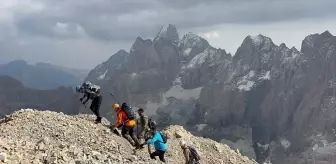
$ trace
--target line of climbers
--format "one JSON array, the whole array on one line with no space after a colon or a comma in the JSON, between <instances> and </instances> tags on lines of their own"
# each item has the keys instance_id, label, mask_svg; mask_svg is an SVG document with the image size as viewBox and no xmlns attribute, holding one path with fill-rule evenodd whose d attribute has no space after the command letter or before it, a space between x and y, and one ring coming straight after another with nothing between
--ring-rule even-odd
<instances>
[{"instance_id":1,"label":"line of climbers","mask_svg":"<svg viewBox=\"0 0 336 164\"><path fill-rule=\"evenodd\" d=\"M157 126L155 121L150 118L144 115L144 108L139 108L137 112L139 116L137 119L136 115L130 106L129 106L124 102L121 106L117 103L112 105L112 110L116 112L116 123L110 127L113 132L114 133L120 136L119 130L116 130L121 128L121 136L122 136L131 143L131 145L135 147L135 149L142 149L147 144L149 154L151 159L156 159L157 155L161 161L164 162L166 161L164 157L167 150L167 136L157 130ZM86 82L81 85L76 87L76 92L83 93L83 97L79 99L86 107L86 103L90 98L92 101L90 107L92 111L97 117L95 121L97 123L101 123L102 118L99 111L101 105L102 99L100 92L100 87L96 85L92 85L90 82ZM181 140L180 145L184 155L186 161L185 164L199 164L200 157L197 151L193 146L187 145L185 141ZM152 154L150 147L152 143L154 146L155 150ZM83 99L86 97L88 98L83 102Z\"/></svg>"}]
</instances>

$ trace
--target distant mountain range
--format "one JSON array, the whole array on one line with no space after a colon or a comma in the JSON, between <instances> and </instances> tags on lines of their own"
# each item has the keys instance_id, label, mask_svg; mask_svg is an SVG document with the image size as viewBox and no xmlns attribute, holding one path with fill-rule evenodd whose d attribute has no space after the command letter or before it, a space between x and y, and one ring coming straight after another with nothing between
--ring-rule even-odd
<instances>
[{"instance_id":1,"label":"distant mountain range","mask_svg":"<svg viewBox=\"0 0 336 164\"><path fill-rule=\"evenodd\" d=\"M6 64L0 65L0 75L6 75L14 78L18 80L23 83L23 85L29 88L42 90L49 89L54 89L61 86L74 86L80 84L84 79L88 72L87 70L75 69L57 66L45 63L38 63L34 65L29 65L26 61L22 60L16 60Z\"/></svg>"},{"instance_id":2,"label":"distant mountain range","mask_svg":"<svg viewBox=\"0 0 336 164\"><path fill-rule=\"evenodd\" d=\"M26 108L32 108L42 110L51 110L71 114L75 114L79 113L79 109L82 107L78 100L78 95L75 94L73 88L69 87L60 87L56 89L50 90L37 90L31 89L24 87L21 82L11 77L7 76L0 76L0 118L13 112L14 111Z\"/></svg>"},{"instance_id":3,"label":"distant mountain range","mask_svg":"<svg viewBox=\"0 0 336 164\"><path fill-rule=\"evenodd\" d=\"M161 126L176 124L182 125L195 134L214 139L226 143L232 147L239 149L241 153L262 163L269 159L275 164L310 163L334 163L326 158L336 150L336 139L335 135L336 117L336 37L327 31L320 34L312 34L303 39L301 49L289 48L284 44L277 45L268 37L261 35L246 37L234 56L221 49L214 48L204 39L192 33L186 33L181 39L174 25L167 25L161 29L153 40L137 37L129 52L121 50L91 71L86 79L101 86L103 96L107 97L103 102L102 113L110 119L113 113L110 107L114 103L112 97L109 101L109 92L113 93L119 100L128 102L134 106L144 108L148 114L154 115Z\"/></svg>"}]
</instances>

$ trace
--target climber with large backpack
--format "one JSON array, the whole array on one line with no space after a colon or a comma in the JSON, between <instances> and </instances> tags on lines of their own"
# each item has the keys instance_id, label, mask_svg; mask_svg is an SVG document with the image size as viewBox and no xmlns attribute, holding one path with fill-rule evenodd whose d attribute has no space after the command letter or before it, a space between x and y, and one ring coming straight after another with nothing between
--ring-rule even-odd
<instances>
[{"instance_id":1,"label":"climber with large backpack","mask_svg":"<svg viewBox=\"0 0 336 164\"><path fill-rule=\"evenodd\" d=\"M114 132L116 129L117 128L122 128L122 132L121 133L123 137L129 141L132 145L136 147L136 149L140 148L140 145L135 133L135 124L136 126L135 118L135 114L131 107L129 106L125 103L123 103L121 107L119 104L114 104L112 107L112 108L116 113L117 117L117 121L116 124L111 127Z\"/></svg>"},{"instance_id":2,"label":"climber with large backpack","mask_svg":"<svg viewBox=\"0 0 336 164\"><path fill-rule=\"evenodd\" d=\"M166 151L167 151L167 147L166 144L167 140L167 136L158 131L157 132L156 125L154 125L150 127L150 130L152 134L152 138L148 140L144 143L139 146L142 148L147 144L147 145L154 144L155 152L149 154L151 159L157 159L154 157L159 156L159 159L163 162L165 162L164 156Z\"/></svg>"},{"instance_id":3,"label":"climber with large backpack","mask_svg":"<svg viewBox=\"0 0 336 164\"><path fill-rule=\"evenodd\" d=\"M80 98L81 103L85 106L86 106L86 104L89 99L93 100L96 96L99 96L100 91L100 87L96 85L93 85L91 82L87 81L85 82L80 86L76 86L76 92L83 93L83 97ZM83 99L86 98L86 100Z\"/></svg>"},{"instance_id":4,"label":"climber with large backpack","mask_svg":"<svg viewBox=\"0 0 336 164\"><path fill-rule=\"evenodd\" d=\"M185 159L185 164L200 164L200 156L195 148L191 146L188 146L185 141L181 140L180 143L181 148L182 148Z\"/></svg>"}]
</instances>

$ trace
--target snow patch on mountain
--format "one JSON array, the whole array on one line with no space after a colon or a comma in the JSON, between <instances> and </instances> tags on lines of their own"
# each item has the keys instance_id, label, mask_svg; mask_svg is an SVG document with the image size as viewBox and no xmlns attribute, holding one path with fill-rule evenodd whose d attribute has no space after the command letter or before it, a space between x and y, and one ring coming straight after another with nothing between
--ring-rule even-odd
<instances>
[{"instance_id":1,"label":"snow patch on mountain","mask_svg":"<svg viewBox=\"0 0 336 164\"><path fill-rule=\"evenodd\" d=\"M271 79L270 72L271 71L269 71L262 73L260 78L259 76L259 80L270 80Z\"/></svg>"},{"instance_id":2,"label":"snow patch on mountain","mask_svg":"<svg viewBox=\"0 0 336 164\"><path fill-rule=\"evenodd\" d=\"M157 37L164 37L166 34L168 30L169 25L165 25L163 26L162 26L160 31L157 35Z\"/></svg>"},{"instance_id":3,"label":"snow patch on mountain","mask_svg":"<svg viewBox=\"0 0 336 164\"><path fill-rule=\"evenodd\" d=\"M178 46L182 46L186 48L191 48L198 47L198 48L206 46L210 46L208 42L207 41L203 39L199 36L190 32L183 36L183 37L180 42L180 45Z\"/></svg>"},{"instance_id":4,"label":"snow patch on mountain","mask_svg":"<svg viewBox=\"0 0 336 164\"><path fill-rule=\"evenodd\" d=\"M210 47L206 49L206 50L199 54L194 57L189 63L186 67L182 67L185 68L195 68L202 65L206 62L209 63L210 66L214 65L219 59L221 54L220 53L217 49Z\"/></svg>"},{"instance_id":5,"label":"snow patch on mountain","mask_svg":"<svg viewBox=\"0 0 336 164\"><path fill-rule=\"evenodd\" d=\"M262 43L263 39L261 35L256 35L258 36L250 36L250 38L251 38L254 45L260 45Z\"/></svg>"},{"instance_id":6,"label":"snow patch on mountain","mask_svg":"<svg viewBox=\"0 0 336 164\"><path fill-rule=\"evenodd\" d=\"M288 149L289 148L291 144L290 141L289 141L285 139L281 139L281 141L280 142L284 149Z\"/></svg>"},{"instance_id":7,"label":"snow patch on mountain","mask_svg":"<svg viewBox=\"0 0 336 164\"><path fill-rule=\"evenodd\" d=\"M197 99L199 98L201 91L202 87L197 88L193 89L184 89L182 86L181 77L177 77L173 82L174 85L167 91L162 94L162 98L160 102L156 102L148 101L146 105L146 109L148 109L150 113L154 115L159 107L169 105L168 98L173 97L177 99L186 101L192 99L196 100Z\"/></svg>"},{"instance_id":8,"label":"snow patch on mountain","mask_svg":"<svg viewBox=\"0 0 336 164\"><path fill-rule=\"evenodd\" d=\"M197 124L196 126L198 131L202 131L207 125L208 124Z\"/></svg>"},{"instance_id":9,"label":"snow patch on mountain","mask_svg":"<svg viewBox=\"0 0 336 164\"><path fill-rule=\"evenodd\" d=\"M190 53L192 49L190 48L186 48L188 49L184 50L184 56L188 56Z\"/></svg>"},{"instance_id":10,"label":"snow patch on mountain","mask_svg":"<svg viewBox=\"0 0 336 164\"><path fill-rule=\"evenodd\" d=\"M131 76L132 79L136 78L137 74L138 73L132 73Z\"/></svg>"},{"instance_id":11,"label":"snow patch on mountain","mask_svg":"<svg viewBox=\"0 0 336 164\"><path fill-rule=\"evenodd\" d=\"M237 88L241 91L250 91L253 86L254 86L255 82L250 80L252 78L255 76L255 72L253 70L249 70L251 71L246 75L241 78L237 83Z\"/></svg>"},{"instance_id":12,"label":"snow patch on mountain","mask_svg":"<svg viewBox=\"0 0 336 164\"><path fill-rule=\"evenodd\" d=\"M269 148L269 144L263 144L265 145L258 143L257 142L257 146L263 148L265 150L267 150Z\"/></svg>"},{"instance_id":13,"label":"snow patch on mountain","mask_svg":"<svg viewBox=\"0 0 336 164\"><path fill-rule=\"evenodd\" d=\"M195 56L190 62L187 67L188 68L194 68L198 66L199 65L201 65L205 62L208 55L207 51L205 51Z\"/></svg>"},{"instance_id":14,"label":"snow patch on mountain","mask_svg":"<svg viewBox=\"0 0 336 164\"><path fill-rule=\"evenodd\" d=\"M183 45L190 48L193 47L199 47L201 44L201 37L197 35L192 33L189 33L187 34L182 38L181 43Z\"/></svg>"},{"instance_id":15,"label":"snow patch on mountain","mask_svg":"<svg viewBox=\"0 0 336 164\"><path fill-rule=\"evenodd\" d=\"M250 91L253 86L255 83L254 81L248 81L244 84L242 84L238 86L238 89L241 91Z\"/></svg>"},{"instance_id":16,"label":"snow patch on mountain","mask_svg":"<svg viewBox=\"0 0 336 164\"><path fill-rule=\"evenodd\" d=\"M175 85L166 92L163 96L165 101L162 102L164 102L168 99L166 98L173 97L182 100L197 99L199 98L202 87L200 87L193 89L185 89L181 86L179 85Z\"/></svg>"},{"instance_id":17,"label":"snow patch on mountain","mask_svg":"<svg viewBox=\"0 0 336 164\"><path fill-rule=\"evenodd\" d=\"M99 80L103 80L105 78L106 74L108 71L108 69L106 69L106 70L102 75L98 76L97 80L98 79Z\"/></svg>"}]
</instances>

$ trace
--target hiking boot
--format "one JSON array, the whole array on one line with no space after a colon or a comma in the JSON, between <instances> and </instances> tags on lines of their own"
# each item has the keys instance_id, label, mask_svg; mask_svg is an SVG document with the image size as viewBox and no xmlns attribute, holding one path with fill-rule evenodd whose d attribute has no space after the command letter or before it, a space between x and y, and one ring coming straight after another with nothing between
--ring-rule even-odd
<instances>
[{"instance_id":1,"label":"hiking boot","mask_svg":"<svg viewBox=\"0 0 336 164\"><path fill-rule=\"evenodd\" d=\"M102 117L98 117L95 121L96 124L101 123Z\"/></svg>"}]
</instances>

